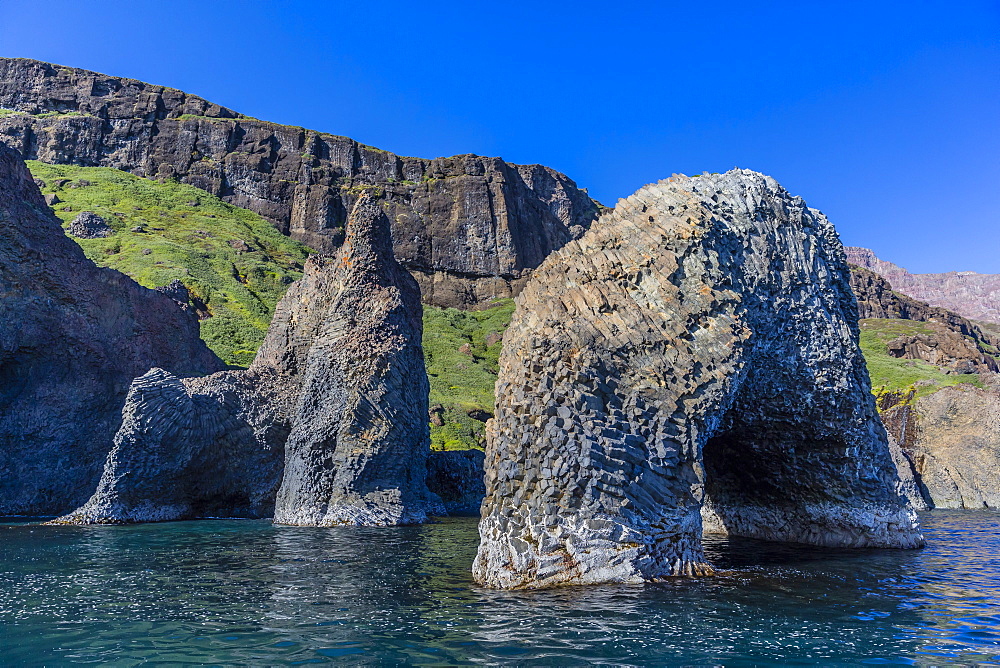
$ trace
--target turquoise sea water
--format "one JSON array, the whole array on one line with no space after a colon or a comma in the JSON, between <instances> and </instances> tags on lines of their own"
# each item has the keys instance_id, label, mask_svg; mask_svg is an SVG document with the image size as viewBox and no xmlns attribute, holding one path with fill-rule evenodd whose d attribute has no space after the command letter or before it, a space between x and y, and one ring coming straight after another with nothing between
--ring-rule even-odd
<instances>
[{"instance_id":1,"label":"turquoise sea water","mask_svg":"<svg viewBox=\"0 0 1000 668\"><path fill-rule=\"evenodd\" d=\"M575 587L531 593L493 592L475 587L468 572L478 539L475 518L455 518L431 525L393 529L326 529L275 527L263 521L200 521L126 527L49 527L20 522L0 523L0 664L9 665L184 663L276 665L311 663L453 665L473 664L580 665L918 664L1000 664L1000 512L938 511L922 516L929 547L919 551L835 551L746 540L711 540L707 548L714 564L728 570L721 576L645 586Z\"/></svg>"}]
</instances>

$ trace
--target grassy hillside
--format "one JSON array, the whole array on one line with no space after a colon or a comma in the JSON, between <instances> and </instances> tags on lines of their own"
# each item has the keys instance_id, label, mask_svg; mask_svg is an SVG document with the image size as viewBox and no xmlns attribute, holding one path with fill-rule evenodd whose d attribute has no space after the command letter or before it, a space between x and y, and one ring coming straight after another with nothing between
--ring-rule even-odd
<instances>
[{"instance_id":1,"label":"grassy hillside","mask_svg":"<svg viewBox=\"0 0 1000 668\"><path fill-rule=\"evenodd\" d=\"M92 211L105 219L116 233L104 239L75 239L94 263L122 271L146 287L162 286L178 278L211 315L201 321L201 337L226 363L247 366L265 336L276 302L299 275L310 249L280 234L271 224L253 212L235 207L197 188L172 181L161 183L109 168L52 165L31 161L27 164L35 177L45 182L41 192L56 195L60 201L52 207L65 226L82 211Z\"/></svg>"},{"instance_id":2,"label":"grassy hillside","mask_svg":"<svg viewBox=\"0 0 1000 668\"><path fill-rule=\"evenodd\" d=\"M944 387L967 383L982 386L978 374L946 374L937 367L924 361L895 358L888 354L887 343L901 335L934 334L933 330L924 323L910 320L884 319L861 319L860 324L860 344L867 363L873 390L876 394L907 389L915 386L917 397L928 395Z\"/></svg>"},{"instance_id":3,"label":"grassy hillside","mask_svg":"<svg viewBox=\"0 0 1000 668\"><path fill-rule=\"evenodd\" d=\"M452 308L446 309L424 306L424 333L423 342L430 385L430 403L433 413L435 405L441 407L431 425L432 449L460 449L483 446L484 422L476 417L483 418L494 411L494 385L498 370L498 360L502 344L499 338L509 323L514 309L513 300L498 300L495 307L480 311L463 311Z\"/></svg>"}]
</instances>

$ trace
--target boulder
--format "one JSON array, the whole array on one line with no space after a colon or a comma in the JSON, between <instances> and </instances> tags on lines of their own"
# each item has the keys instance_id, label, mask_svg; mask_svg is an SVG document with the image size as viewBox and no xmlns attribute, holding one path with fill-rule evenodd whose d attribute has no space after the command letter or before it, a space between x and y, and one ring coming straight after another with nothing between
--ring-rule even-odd
<instances>
[{"instance_id":1,"label":"boulder","mask_svg":"<svg viewBox=\"0 0 1000 668\"><path fill-rule=\"evenodd\" d=\"M79 214L71 221L68 231L70 235L78 238L87 239L105 238L113 235L114 231L108 224L106 220L100 216L92 212L83 211Z\"/></svg>"},{"instance_id":2,"label":"boulder","mask_svg":"<svg viewBox=\"0 0 1000 668\"><path fill-rule=\"evenodd\" d=\"M720 175L678 176L641 189L543 263L519 297L501 358L495 417L487 426L486 489L474 575L482 585L500 588L534 588L565 584L655 581L669 576L711 573L700 544L703 531L837 547L918 547L923 541L876 411L858 341L858 315L843 249L830 222L770 178L744 169Z\"/></svg>"},{"instance_id":3,"label":"boulder","mask_svg":"<svg viewBox=\"0 0 1000 668\"><path fill-rule=\"evenodd\" d=\"M200 339L197 320L181 311L171 298L142 287L118 271L96 267L63 231L60 221L51 213L23 162L13 151L0 146L0 515L54 515L78 506L94 491L121 420L121 412L132 379L157 366L179 377L206 374L225 367Z\"/></svg>"}]
</instances>

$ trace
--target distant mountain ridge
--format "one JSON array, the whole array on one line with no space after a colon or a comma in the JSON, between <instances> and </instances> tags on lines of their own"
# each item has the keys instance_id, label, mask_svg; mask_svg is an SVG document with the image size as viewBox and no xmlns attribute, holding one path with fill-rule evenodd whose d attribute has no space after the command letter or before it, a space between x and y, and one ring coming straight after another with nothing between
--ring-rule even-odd
<instances>
[{"instance_id":1,"label":"distant mountain ridge","mask_svg":"<svg viewBox=\"0 0 1000 668\"><path fill-rule=\"evenodd\" d=\"M118 77L26 59L0 58L0 142L18 151L22 157L48 163L111 167L149 178L175 178L263 216L284 233L323 253L336 249L342 241L347 214L365 187L379 188L392 225L395 257L418 279L425 304L474 308L517 293L532 271L551 252L582 233L603 208L565 175L542 165L514 165L497 158L464 155L432 159L402 157L340 136L257 120L179 90Z\"/></svg>"},{"instance_id":2,"label":"distant mountain ridge","mask_svg":"<svg viewBox=\"0 0 1000 668\"><path fill-rule=\"evenodd\" d=\"M986 274L968 271L956 271L941 273L914 274L902 267L881 259L870 249L859 247L845 247L849 263L871 270L888 280L894 290L934 306L944 307L967 318L1000 324L1000 274Z\"/></svg>"}]
</instances>

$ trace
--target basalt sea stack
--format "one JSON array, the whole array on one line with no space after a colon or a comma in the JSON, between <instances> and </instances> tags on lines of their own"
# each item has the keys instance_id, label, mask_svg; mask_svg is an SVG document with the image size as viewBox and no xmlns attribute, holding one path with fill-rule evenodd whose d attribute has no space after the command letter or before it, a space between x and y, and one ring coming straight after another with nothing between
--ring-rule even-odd
<instances>
[{"instance_id":1,"label":"basalt sea stack","mask_svg":"<svg viewBox=\"0 0 1000 668\"><path fill-rule=\"evenodd\" d=\"M280 301L265 341L249 369L181 380L157 368L135 381L129 393L123 421L96 493L84 506L57 521L68 523L128 523L212 516L264 517L275 511L278 521L301 524L388 524L423 521L429 512L443 512L438 499L426 489L427 423L427 381L422 359L419 293L415 281L393 260L387 219L379 204L366 195L357 201L348 222L347 241L337 256L314 256L307 262L303 276ZM280 483L282 494L276 511L273 504Z\"/></svg>"},{"instance_id":2,"label":"basalt sea stack","mask_svg":"<svg viewBox=\"0 0 1000 668\"><path fill-rule=\"evenodd\" d=\"M670 575L710 573L700 544L703 531L830 546L915 547L923 544L913 512L903 496L858 346L857 310L843 251L832 224L769 178L743 169L720 175L673 178L641 189L599 220L584 237L547 258L525 289L506 337L498 381L496 416L488 427L485 498L474 575L484 585L501 588L531 588L565 584L652 581Z\"/></svg>"},{"instance_id":3,"label":"basalt sea stack","mask_svg":"<svg viewBox=\"0 0 1000 668\"><path fill-rule=\"evenodd\" d=\"M131 380L153 367L162 367L179 376L210 373L224 367L199 338L197 320L166 295L142 287L116 270L98 268L63 231L17 154L0 145L0 515L23 514L43 515L61 513L82 503L94 489L121 418L121 412Z\"/></svg>"}]
</instances>

